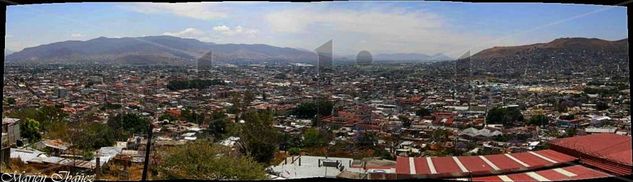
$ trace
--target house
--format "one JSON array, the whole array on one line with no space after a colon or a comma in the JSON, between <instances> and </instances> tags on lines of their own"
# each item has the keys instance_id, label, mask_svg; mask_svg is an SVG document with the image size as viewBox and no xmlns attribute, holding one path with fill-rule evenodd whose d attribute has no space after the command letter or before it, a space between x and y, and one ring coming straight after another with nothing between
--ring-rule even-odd
<instances>
[{"instance_id":1,"label":"house","mask_svg":"<svg viewBox=\"0 0 633 182\"><path fill-rule=\"evenodd\" d=\"M58 156L62 154L65 151L69 149L70 146L71 145L59 139L52 140L50 139L45 139L41 141L36 143L35 144L35 148L39 149L40 150L46 150L50 151L50 154L54 156Z\"/></svg>"},{"instance_id":2,"label":"house","mask_svg":"<svg viewBox=\"0 0 633 182\"><path fill-rule=\"evenodd\" d=\"M434 125L440 125L451 126L453 123L454 118L454 114L453 113L445 112L435 112L437 113L433 113L433 115L435 119L433 122Z\"/></svg>"},{"instance_id":3,"label":"house","mask_svg":"<svg viewBox=\"0 0 633 182\"><path fill-rule=\"evenodd\" d=\"M588 127L583 130L587 133L591 134L594 133L615 133L617 129L616 127Z\"/></svg>"},{"instance_id":4,"label":"house","mask_svg":"<svg viewBox=\"0 0 633 182\"><path fill-rule=\"evenodd\" d=\"M591 125L596 126L601 126L605 124L610 121L611 121L611 118L607 116L593 116L591 119Z\"/></svg>"},{"instance_id":5,"label":"house","mask_svg":"<svg viewBox=\"0 0 633 182\"><path fill-rule=\"evenodd\" d=\"M2 123L2 137L1 146L2 158L2 162L9 162L10 147L17 146L19 140L20 141L21 140L20 133L20 128L19 121L21 120L14 118L3 118Z\"/></svg>"},{"instance_id":6,"label":"house","mask_svg":"<svg viewBox=\"0 0 633 182\"><path fill-rule=\"evenodd\" d=\"M20 119L14 118L3 118L2 123L2 146L3 150L4 148L13 146L17 145L17 142L21 139L20 134Z\"/></svg>"}]
</instances>

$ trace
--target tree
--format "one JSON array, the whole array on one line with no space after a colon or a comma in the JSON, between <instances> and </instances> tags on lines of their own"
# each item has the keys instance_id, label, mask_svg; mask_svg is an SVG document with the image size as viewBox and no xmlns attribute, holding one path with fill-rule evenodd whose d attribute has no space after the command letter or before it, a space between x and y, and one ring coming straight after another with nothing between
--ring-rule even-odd
<instances>
[{"instance_id":1,"label":"tree","mask_svg":"<svg viewBox=\"0 0 633 182\"><path fill-rule=\"evenodd\" d=\"M39 132L40 130L40 122L39 122L36 120L29 118L22 122L20 126L21 135L27 138L28 138L29 142L35 142L40 140L41 138L41 136Z\"/></svg>"},{"instance_id":2,"label":"tree","mask_svg":"<svg viewBox=\"0 0 633 182\"><path fill-rule=\"evenodd\" d=\"M576 128L567 128L566 130L565 128L565 133L566 137L571 137L575 136L577 132Z\"/></svg>"},{"instance_id":3,"label":"tree","mask_svg":"<svg viewBox=\"0 0 633 182\"><path fill-rule=\"evenodd\" d=\"M94 122L83 123L77 135L73 142L79 149L89 151L93 151L102 147L112 146L115 141L115 134L113 130L105 124L98 123Z\"/></svg>"},{"instance_id":4,"label":"tree","mask_svg":"<svg viewBox=\"0 0 633 182\"><path fill-rule=\"evenodd\" d=\"M326 146L329 142L327 135L326 135L319 130L315 128L310 128L305 131L304 130L303 136L304 140L303 142L306 147L319 147Z\"/></svg>"},{"instance_id":5,"label":"tree","mask_svg":"<svg viewBox=\"0 0 633 182\"><path fill-rule=\"evenodd\" d=\"M159 164L158 169L160 175L166 179L212 180L261 180L266 179L266 174L263 166L248 156L235 156L231 155L230 150L221 146L214 145L211 143L198 141L196 142L179 146L169 149L163 154L164 160Z\"/></svg>"},{"instance_id":6,"label":"tree","mask_svg":"<svg viewBox=\"0 0 633 182\"><path fill-rule=\"evenodd\" d=\"M213 112L212 115L212 120L209 126L208 131L217 140L224 138L225 134L227 134L227 127L228 119L225 114L224 112Z\"/></svg>"},{"instance_id":7,"label":"tree","mask_svg":"<svg viewBox=\"0 0 633 182\"><path fill-rule=\"evenodd\" d=\"M504 124L507 125L511 125L515 122L520 122L524 121L524 118L522 114L518 108L507 108L505 109Z\"/></svg>"},{"instance_id":8,"label":"tree","mask_svg":"<svg viewBox=\"0 0 633 182\"><path fill-rule=\"evenodd\" d=\"M373 148L377 143L378 139L376 135L372 132L362 132L359 136L357 140L357 145L361 148Z\"/></svg>"},{"instance_id":9,"label":"tree","mask_svg":"<svg viewBox=\"0 0 633 182\"><path fill-rule=\"evenodd\" d=\"M110 118L107 123L110 128L114 130L115 136L118 139L127 139L131 134L138 133L146 133L149 125L149 120L136 114L127 113L125 114L118 114L114 117Z\"/></svg>"},{"instance_id":10,"label":"tree","mask_svg":"<svg viewBox=\"0 0 633 182\"><path fill-rule=\"evenodd\" d=\"M25 122L27 119L31 119L35 120L39 122L41 131L45 133L52 130L49 129L54 123L65 122L68 115L61 110L61 108L53 106L43 106L39 108L26 108L20 109L7 115L10 117L17 118Z\"/></svg>"},{"instance_id":11,"label":"tree","mask_svg":"<svg viewBox=\"0 0 633 182\"><path fill-rule=\"evenodd\" d=\"M448 130L442 129L437 129L432 132L431 136L434 142L435 141L442 142L447 140L449 135L449 134Z\"/></svg>"},{"instance_id":12,"label":"tree","mask_svg":"<svg viewBox=\"0 0 633 182\"><path fill-rule=\"evenodd\" d=\"M290 148L288 151L289 154L292 155L298 155L300 153L301 149L300 148L292 147L294 148Z\"/></svg>"},{"instance_id":13,"label":"tree","mask_svg":"<svg viewBox=\"0 0 633 182\"><path fill-rule=\"evenodd\" d=\"M534 116L528 120L528 124L531 125L545 126L546 125L549 123L549 119L546 116L542 115L537 115L535 116Z\"/></svg>"},{"instance_id":14,"label":"tree","mask_svg":"<svg viewBox=\"0 0 633 182\"><path fill-rule=\"evenodd\" d=\"M524 120L524 118L522 114L518 108L505 108L495 107L488 111L488 113L486 117L486 122L490 124L494 124L513 125L515 121L516 122L519 121L519 122Z\"/></svg>"},{"instance_id":15,"label":"tree","mask_svg":"<svg viewBox=\"0 0 633 182\"><path fill-rule=\"evenodd\" d=\"M267 110L259 111L251 110L251 111L244 113L243 119L245 120L242 130L240 140L242 148L242 152L252 156L256 161L267 164L269 163L277 149L279 134L277 130L272 125L273 119L272 112Z\"/></svg>"},{"instance_id":16,"label":"tree","mask_svg":"<svg viewBox=\"0 0 633 182\"><path fill-rule=\"evenodd\" d=\"M605 102L597 102L596 104L596 108L598 111L602 111L608 109L609 107L609 105Z\"/></svg>"},{"instance_id":17,"label":"tree","mask_svg":"<svg viewBox=\"0 0 633 182\"><path fill-rule=\"evenodd\" d=\"M297 134L282 133L281 136L281 140L282 142L280 146L280 150L289 150L293 148L299 148L304 147L304 144L302 140L303 135Z\"/></svg>"},{"instance_id":18,"label":"tree","mask_svg":"<svg viewBox=\"0 0 633 182\"><path fill-rule=\"evenodd\" d=\"M415 112L417 116L423 117L425 116L429 116L431 115L431 111L429 109L425 108L419 108L419 109L415 111L417 112Z\"/></svg>"},{"instance_id":19,"label":"tree","mask_svg":"<svg viewBox=\"0 0 633 182\"><path fill-rule=\"evenodd\" d=\"M333 107L334 105L335 104L330 101L325 99L318 99L315 101L305 102L298 105L292 112L293 114L299 118L305 119L309 119L313 118L318 114L321 116L328 116L332 114Z\"/></svg>"},{"instance_id":20,"label":"tree","mask_svg":"<svg viewBox=\"0 0 633 182\"><path fill-rule=\"evenodd\" d=\"M504 121L504 109L496 107L488 111L486 118L486 123L492 124L496 124L503 123Z\"/></svg>"},{"instance_id":21,"label":"tree","mask_svg":"<svg viewBox=\"0 0 633 182\"><path fill-rule=\"evenodd\" d=\"M183 119L188 122L199 124L203 123L205 119L204 115L196 113L196 111L194 110L188 109L184 109L183 111L182 109L181 115L182 119Z\"/></svg>"},{"instance_id":22,"label":"tree","mask_svg":"<svg viewBox=\"0 0 633 182\"><path fill-rule=\"evenodd\" d=\"M209 80L194 79L192 80L175 80L169 81L166 87L171 90L175 90L190 89L194 88L197 89L203 89L210 86L215 85L225 85L224 81L219 79Z\"/></svg>"},{"instance_id":23,"label":"tree","mask_svg":"<svg viewBox=\"0 0 633 182\"><path fill-rule=\"evenodd\" d=\"M401 116L398 116L399 120L402 122L403 126L403 127L408 128L410 127L412 122L411 119L403 115L399 115Z\"/></svg>"},{"instance_id":24,"label":"tree","mask_svg":"<svg viewBox=\"0 0 633 182\"><path fill-rule=\"evenodd\" d=\"M47 138L56 139L60 139L64 141L71 141L71 139L69 133L69 128L67 123L65 122L57 122L51 124L48 129L49 131L44 134L44 137Z\"/></svg>"},{"instance_id":25,"label":"tree","mask_svg":"<svg viewBox=\"0 0 633 182\"><path fill-rule=\"evenodd\" d=\"M14 105L16 102L15 98L11 97L9 98L7 98L7 104L10 105Z\"/></svg>"},{"instance_id":26,"label":"tree","mask_svg":"<svg viewBox=\"0 0 633 182\"><path fill-rule=\"evenodd\" d=\"M575 115L573 114L570 114L566 115L562 115L558 118L565 120L571 120L575 119Z\"/></svg>"}]
</instances>

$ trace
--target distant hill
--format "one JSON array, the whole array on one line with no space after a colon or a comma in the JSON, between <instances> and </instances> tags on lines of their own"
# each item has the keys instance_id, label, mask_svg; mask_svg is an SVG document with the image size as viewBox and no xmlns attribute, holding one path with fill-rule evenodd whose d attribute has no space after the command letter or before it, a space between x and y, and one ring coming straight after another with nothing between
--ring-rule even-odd
<instances>
[{"instance_id":1,"label":"distant hill","mask_svg":"<svg viewBox=\"0 0 633 182\"><path fill-rule=\"evenodd\" d=\"M316 62L316 53L290 48L284 48L261 44L219 44L197 41L199 40L167 36L148 36L144 37L110 38L102 37L85 41L67 41L48 44L24 49L6 57L6 62L35 63L103 63L126 64L170 64L193 63L200 58L204 60L209 60L211 56L214 62L223 63L232 63L256 61L277 62Z\"/></svg>"},{"instance_id":2,"label":"distant hill","mask_svg":"<svg viewBox=\"0 0 633 182\"><path fill-rule=\"evenodd\" d=\"M11 53L15 53L14 52L8 49L4 49L4 53L5 57L8 55L13 54Z\"/></svg>"},{"instance_id":3,"label":"distant hill","mask_svg":"<svg viewBox=\"0 0 633 182\"><path fill-rule=\"evenodd\" d=\"M417 53L395 53L393 54L378 54L373 57L374 60L379 61L422 61L420 62L429 61L436 61L451 60L453 59L440 53L431 56L429 55Z\"/></svg>"},{"instance_id":4,"label":"distant hill","mask_svg":"<svg viewBox=\"0 0 633 182\"><path fill-rule=\"evenodd\" d=\"M513 72L517 71L521 72L528 68L534 71L555 71L559 70L566 71L581 71L593 66L601 66L602 69L619 69L624 69L628 70L628 39L624 39L616 41L610 41L593 38L559 38L547 43L540 43L528 45L503 47L495 47L483 50L471 56L471 61L473 68L481 71L502 72Z\"/></svg>"},{"instance_id":5,"label":"distant hill","mask_svg":"<svg viewBox=\"0 0 633 182\"><path fill-rule=\"evenodd\" d=\"M423 54L419 53L391 53L389 54L380 54L372 55L372 61L375 63L422 63L426 62L445 61L454 60L454 58L449 57L440 53L432 55ZM356 55L336 56L335 54L335 59L345 62L356 62Z\"/></svg>"}]
</instances>

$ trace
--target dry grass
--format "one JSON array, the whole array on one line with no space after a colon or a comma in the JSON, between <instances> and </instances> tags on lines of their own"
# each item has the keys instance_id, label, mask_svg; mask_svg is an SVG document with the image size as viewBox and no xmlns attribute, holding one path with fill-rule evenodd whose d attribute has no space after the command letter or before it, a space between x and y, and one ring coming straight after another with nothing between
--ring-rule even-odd
<instances>
[{"instance_id":1,"label":"dry grass","mask_svg":"<svg viewBox=\"0 0 633 182\"><path fill-rule=\"evenodd\" d=\"M5 173L9 173L20 172L18 173L24 172L28 174L30 173L33 174L39 173L39 171L38 169L34 167L24 163L18 158L13 158L11 159L10 160L8 165L7 165L3 163L1 167L0 168L1 168L0 172Z\"/></svg>"}]
</instances>

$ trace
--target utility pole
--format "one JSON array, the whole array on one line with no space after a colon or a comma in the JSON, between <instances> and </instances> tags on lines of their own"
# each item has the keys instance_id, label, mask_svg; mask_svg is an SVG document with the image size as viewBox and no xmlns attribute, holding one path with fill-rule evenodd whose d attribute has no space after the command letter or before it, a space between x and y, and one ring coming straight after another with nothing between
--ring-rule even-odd
<instances>
[{"instance_id":1,"label":"utility pole","mask_svg":"<svg viewBox=\"0 0 633 182\"><path fill-rule=\"evenodd\" d=\"M149 163L149 157L151 146L152 131L153 129L152 125L150 122L148 129L148 135L146 147L144 164L142 176L142 181L147 181L147 174Z\"/></svg>"}]
</instances>

